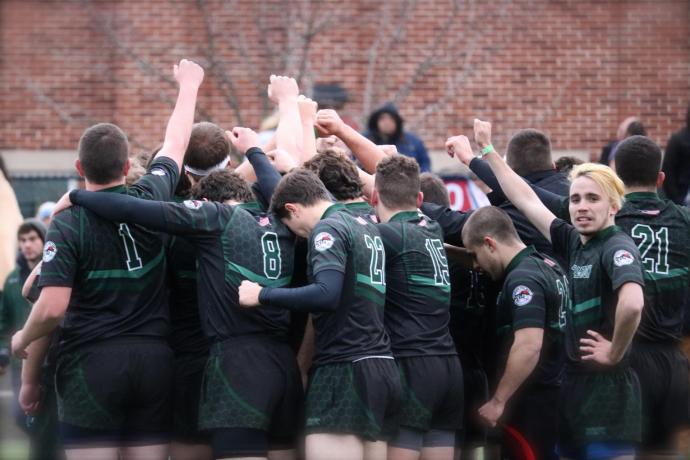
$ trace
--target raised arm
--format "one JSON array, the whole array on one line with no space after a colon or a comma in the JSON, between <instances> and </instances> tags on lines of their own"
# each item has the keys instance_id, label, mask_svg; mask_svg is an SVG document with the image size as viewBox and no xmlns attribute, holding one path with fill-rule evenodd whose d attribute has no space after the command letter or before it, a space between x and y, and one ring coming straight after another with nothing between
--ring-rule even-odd
<instances>
[{"instance_id":1,"label":"raised arm","mask_svg":"<svg viewBox=\"0 0 690 460\"><path fill-rule=\"evenodd\" d=\"M242 154L246 156L256 175L259 192L262 196L265 202L269 203L274 190L281 178L280 174L273 166L268 158L260 147L259 137L254 131L248 128L236 127L231 131L226 131L231 143Z\"/></svg>"},{"instance_id":2,"label":"raised arm","mask_svg":"<svg viewBox=\"0 0 690 460\"><path fill-rule=\"evenodd\" d=\"M199 65L189 60L183 59L179 64L174 66L174 75L179 84L179 91L176 104L167 126L164 143L156 157L169 157L175 162L180 170L182 166L185 153L190 139L194 118L198 89L203 80L204 72Z\"/></svg>"},{"instance_id":3,"label":"raised arm","mask_svg":"<svg viewBox=\"0 0 690 460\"><path fill-rule=\"evenodd\" d=\"M298 103L302 128L303 150L302 157L302 162L309 160L311 158L317 154L316 143L315 125L318 106L316 102L302 95L298 96Z\"/></svg>"},{"instance_id":4,"label":"raised arm","mask_svg":"<svg viewBox=\"0 0 690 460\"><path fill-rule=\"evenodd\" d=\"M530 186L506 164L491 145L491 124L475 119L474 129L476 143L486 152L483 157L490 165L506 197L522 212L547 240L551 242L550 226L556 216L544 206ZM464 162L469 163L469 157L473 156L469 140L466 136L455 136L447 139L446 146L449 155L458 157Z\"/></svg>"},{"instance_id":5,"label":"raised arm","mask_svg":"<svg viewBox=\"0 0 690 460\"><path fill-rule=\"evenodd\" d=\"M376 166L387 155L378 146L342 121L335 110L328 109L318 111L316 119L316 126L321 136L335 135L343 141L363 166L364 171L371 174L375 174Z\"/></svg>"},{"instance_id":6,"label":"raised arm","mask_svg":"<svg viewBox=\"0 0 690 460\"><path fill-rule=\"evenodd\" d=\"M295 158L301 162L303 153L302 138L302 128L298 103L299 90L296 80L290 77L271 75L268 87L268 95L270 99L278 105L279 115L279 121L276 133L276 147L287 151Z\"/></svg>"}]
</instances>

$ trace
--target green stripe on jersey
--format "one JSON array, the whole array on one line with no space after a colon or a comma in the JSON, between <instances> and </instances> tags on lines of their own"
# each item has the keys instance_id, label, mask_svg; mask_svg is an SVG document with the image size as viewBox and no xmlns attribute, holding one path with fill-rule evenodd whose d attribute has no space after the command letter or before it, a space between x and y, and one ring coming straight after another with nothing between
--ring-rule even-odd
<instances>
[{"instance_id":1,"label":"green stripe on jersey","mask_svg":"<svg viewBox=\"0 0 690 460\"><path fill-rule=\"evenodd\" d=\"M421 276L419 275L410 275L409 280L412 282L420 285L433 287L441 290L444 292L450 293L450 285L446 284L438 284L435 279Z\"/></svg>"},{"instance_id":2,"label":"green stripe on jersey","mask_svg":"<svg viewBox=\"0 0 690 460\"><path fill-rule=\"evenodd\" d=\"M672 269L668 273L664 274L655 272L651 272L645 271L644 276L645 281L650 280L658 280L671 278L683 276L687 276L690 270L686 267L682 267L684 268Z\"/></svg>"},{"instance_id":3,"label":"green stripe on jersey","mask_svg":"<svg viewBox=\"0 0 690 460\"><path fill-rule=\"evenodd\" d=\"M587 310L597 307L601 306L601 297L596 297L587 301L577 304L573 307L573 311L575 314L579 314Z\"/></svg>"},{"instance_id":4,"label":"green stripe on jersey","mask_svg":"<svg viewBox=\"0 0 690 460\"><path fill-rule=\"evenodd\" d=\"M228 261L228 268L245 279L260 284L264 287L282 287L288 285L291 281L291 276L288 276L275 279L271 279L261 275L259 275L248 269L238 264Z\"/></svg>"},{"instance_id":5,"label":"green stripe on jersey","mask_svg":"<svg viewBox=\"0 0 690 460\"><path fill-rule=\"evenodd\" d=\"M97 279L120 278L138 279L143 277L160 264L164 259L165 251L161 250L157 256L146 264L140 269L131 271L123 269L99 270L94 270L86 272L86 279L90 280Z\"/></svg>"},{"instance_id":6,"label":"green stripe on jersey","mask_svg":"<svg viewBox=\"0 0 690 460\"><path fill-rule=\"evenodd\" d=\"M364 284L378 291L383 294L386 292L385 285L381 284L377 284L373 283L371 278L369 276L357 273L356 278L356 282Z\"/></svg>"}]
</instances>

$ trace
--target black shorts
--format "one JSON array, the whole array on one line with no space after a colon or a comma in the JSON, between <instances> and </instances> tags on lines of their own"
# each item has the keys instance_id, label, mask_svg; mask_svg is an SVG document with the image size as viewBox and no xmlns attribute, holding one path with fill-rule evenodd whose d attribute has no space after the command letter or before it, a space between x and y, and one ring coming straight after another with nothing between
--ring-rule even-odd
<instances>
[{"instance_id":1,"label":"black shorts","mask_svg":"<svg viewBox=\"0 0 690 460\"><path fill-rule=\"evenodd\" d=\"M588 444L605 442L628 443L638 443L641 437L641 404L639 382L636 373L627 365L621 365L613 369L591 372L565 372L559 399L559 449L565 452L572 451Z\"/></svg>"},{"instance_id":2,"label":"black shorts","mask_svg":"<svg viewBox=\"0 0 690 460\"><path fill-rule=\"evenodd\" d=\"M56 373L59 418L65 446L88 443L101 446L120 445L124 443L157 444L169 442L172 398L173 352L165 341L125 338L114 340L109 340L64 354L59 357Z\"/></svg>"},{"instance_id":3,"label":"black shorts","mask_svg":"<svg viewBox=\"0 0 690 460\"><path fill-rule=\"evenodd\" d=\"M656 450L673 449L673 435L689 423L690 387L690 369L687 358L676 344L634 343L630 357L631 366L637 373L640 383L642 402L642 425L643 447L649 449Z\"/></svg>"},{"instance_id":4,"label":"black shorts","mask_svg":"<svg viewBox=\"0 0 690 460\"><path fill-rule=\"evenodd\" d=\"M397 432L400 408L401 390L398 369L393 359L377 358L368 358L352 362L326 364L312 369L307 393L306 410L306 432L312 433L354 434L368 441L387 440Z\"/></svg>"},{"instance_id":5,"label":"black shorts","mask_svg":"<svg viewBox=\"0 0 690 460\"><path fill-rule=\"evenodd\" d=\"M556 447L558 440L558 429L559 413L558 409L560 388L555 386L544 386L530 384L519 389L508 402L503 419L506 424L516 429L524 437L531 447L536 458L542 460L557 460Z\"/></svg>"},{"instance_id":6,"label":"black shorts","mask_svg":"<svg viewBox=\"0 0 690 460\"><path fill-rule=\"evenodd\" d=\"M464 405L463 424L463 428L457 432L456 441L456 446L466 449L471 449L486 445L487 441L488 426L480 420L478 413L480 407L486 403L489 399L488 379L484 370L480 368L463 368Z\"/></svg>"},{"instance_id":7,"label":"black shorts","mask_svg":"<svg viewBox=\"0 0 690 460\"><path fill-rule=\"evenodd\" d=\"M273 339L252 337L233 339L213 345L203 378L199 415L199 429L204 430L231 429L236 428L261 430L267 432L269 436L284 439L296 439L301 424L302 416L303 391L301 377L293 351L288 344Z\"/></svg>"},{"instance_id":8,"label":"black shorts","mask_svg":"<svg viewBox=\"0 0 690 460\"><path fill-rule=\"evenodd\" d=\"M457 356L430 356L426 357L395 358L398 366L402 391L400 418L400 426L411 428L425 432L430 430L449 431L454 432L462 428L463 408L463 378L461 365Z\"/></svg>"},{"instance_id":9,"label":"black shorts","mask_svg":"<svg viewBox=\"0 0 690 460\"><path fill-rule=\"evenodd\" d=\"M174 366L173 419L173 441L188 444L208 444L210 440L208 434L201 432L198 427L198 418L201 387L205 367L208 360L208 354L184 354L175 357Z\"/></svg>"}]
</instances>

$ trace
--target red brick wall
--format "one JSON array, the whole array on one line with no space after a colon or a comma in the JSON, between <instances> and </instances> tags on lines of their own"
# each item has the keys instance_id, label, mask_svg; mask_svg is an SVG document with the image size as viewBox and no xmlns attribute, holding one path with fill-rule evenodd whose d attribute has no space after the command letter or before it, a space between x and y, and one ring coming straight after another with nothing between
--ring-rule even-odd
<instances>
[{"instance_id":1,"label":"red brick wall","mask_svg":"<svg viewBox=\"0 0 690 460\"><path fill-rule=\"evenodd\" d=\"M167 0L71 1L4 0L0 2L0 149L74 149L83 128L96 121L111 121L123 127L138 147L153 147L161 140L176 91L170 83L172 63L186 56L208 65L209 42L205 19L211 24L217 67L208 69L200 100L202 115L230 128L241 114L243 124L256 127L267 110L263 94L269 73L288 71L296 75L301 68L305 87L315 82L341 82L353 98L342 112L362 121L366 110L396 98L410 129L422 135L429 147L440 148L448 135L469 130L474 116L492 119L500 146L515 129L530 126L548 132L556 149L585 149L594 153L615 134L618 123L628 115L639 115L653 138L664 146L669 134L681 126L690 96L690 2L686 0L496 0L492 2L410 0L370 1L245 0L171 1ZM308 47L303 46L310 25L316 32Z\"/></svg>"}]
</instances>

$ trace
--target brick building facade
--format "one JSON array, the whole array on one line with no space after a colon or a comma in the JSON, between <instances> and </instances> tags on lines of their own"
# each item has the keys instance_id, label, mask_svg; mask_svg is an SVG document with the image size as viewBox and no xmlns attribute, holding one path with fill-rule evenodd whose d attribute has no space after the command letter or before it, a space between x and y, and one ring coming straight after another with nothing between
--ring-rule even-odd
<instances>
[{"instance_id":1,"label":"brick building facade","mask_svg":"<svg viewBox=\"0 0 690 460\"><path fill-rule=\"evenodd\" d=\"M389 100L397 102L410 129L421 135L430 148L441 148L447 135L469 131L474 115L494 121L497 145L503 147L510 132L523 127L534 127L550 134L555 149L584 151L594 155L614 135L619 122L628 115L639 115L653 138L663 146L670 133L681 127L690 97L690 1L686 0L455 0L325 1L307 0L230 1L130 0L107 1L1 0L0 5L0 150L72 150L85 127L100 120L118 124L129 134L136 148L151 148L161 141L175 94L171 65L183 56L197 60L207 68L207 78L201 90L199 116L229 127L239 122L255 128L270 109L264 96L268 74L285 72L300 76L307 91L316 83L339 83L351 96L342 113L362 122L368 111Z\"/></svg>"}]
</instances>

